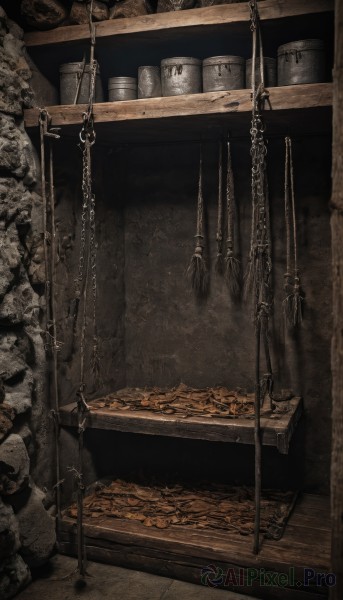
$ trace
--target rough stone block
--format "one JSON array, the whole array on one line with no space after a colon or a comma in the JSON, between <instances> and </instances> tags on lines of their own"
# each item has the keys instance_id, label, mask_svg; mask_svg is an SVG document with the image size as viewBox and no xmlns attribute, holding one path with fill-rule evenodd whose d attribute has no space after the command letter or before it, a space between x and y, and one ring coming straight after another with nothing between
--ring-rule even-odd
<instances>
[{"instance_id":1,"label":"rough stone block","mask_svg":"<svg viewBox=\"0 0 343 600\"><path fill-rule=\"evenodd\" d=\"M3 47L0 47L0 111L11 114L18 115L22 114L23 107L30 107L32 104L32 92L28 83L20 74L20 66L17 60L13 59L4 49ZM18 67L19 72L16 71Z\"/></svg>"},{"instance_id":2,"label":"rough stone block","mask_svg":"<svg viewBox=\"0 0 343 600\"><path fill-rule=\"evenodd\" d=\"M19 178L23 178L24 183L29 187L37 183L39 172L37 166L38 160L34 149L32 143L23 126L18 127L13 116L0 114L0 170L7 171Z\"/></svg>"},{"instance_id":3,"label":"rough stone block","mask_svg":"<svg viewBox=\"0 0 343 600\"><path fill-rule=\"evenodd\" d=\"M68 12L65 6L58 0L23 0L21 4L21 13L29 25L42 30L49 29L56 27L66 19Z\"/></svg>"},{"instance_id":4,"label":"rough stone block","mask_svg":"<svg viewBox=\"0 0 343 600\"><path fill-rule=\"evenodd\" d=\"M70 24L87 24L89 21L88 11L85 3L76 2L73 3L68 20ZM109 10L107 5L97 0L94 0L93 4L92 17L92 21L101 21L109 19Z\"/></svg>"},{"instance_id":5,"label":"rough stone block","mask_svg":"<svg viewBox=\"0 0 343 600\"><path fill-rule=\"evenodd\" d=\"M25 375L24 379L20 384L13 386L5 386L6 396L6 402L8 406L12 407L16 414L23 414L32 408L32 399L33 381L33 377L31 372L27 371Z\"/></svg>"},{"instance_id":6,"label":"rough stone block","mask_svg":"<svg viewBox=\"0 0 343 600\"><path fill-rule=\"evenodd\" d=\"M0 406L0 443L4 439L13 426L13 422L15 417L15 412L13 408L6 403L2 403Z\"/></svg>"},{"instance_id":7,"label":"rough stone block","mask_svg":"<svg viewBox=\"0 0 343 600\"><path fill-rule=\"evenodd\" d=\"M29 568L22 558L19 554L16 554L11 556L0 562L0 596L1 600L6 600L14 596L31 581L31 576Z\"/></svg>"},{"instance_id":8,"label":"rough stone block","mask_svg":"<svg viewBox=\"0 0 343 600\"><path fill-rule=\"evenodd\" d=\"M10 434L2 443L0 446L0 493L4 496L13 494L28 485L29 479L30 460L24 443L21 437L16 434Z\"/></svg>"},{"instance_id":9,"label":"rough stone block","mask_svg":"<svg viewBox=\"0 0 343 600\"><path fill-rule=\"evenodd\" d=\"M42 566L50 557L54 550L56 542L55 523L55 519L48 514L43 506L44 494L39 488L33 485L27 503L18 511L17 516L19 526L21 546L21 554L30 567Z\"/></svg>"},{"instance_id":10,"label":"rough stone block","mask_svg":"<svg viewBox=\"0 0 343 600\"><path fill-rule=\"evenodd\" d=\"M30 429L27 424L24 424L15 432L22 438L27 450L29 457L30 457L34 454L35 450L32 431ZM1 406L0 404L0 408L1 410Z\"/></svg>"},{"instance_id":11,"label":"rough stone block","mask_svg":"<svg viewBox=\"0 0 343 600\"><path fill-rule=\"evenodd\" d=\"M157 11L158 13L163 12L172 12L178 10L183 10L192 8L196 5L196 0L158 0Z\"/></svg>"},{"instance_id":12,"label":"rough stone block","mask_svg":"<svg viewBox=\"0 0 343 600\"><path fill-rule=\"evenodd\" d=\"M39 312L40 314L39 298L32 288L28 281L23 281L14 286L5 296L2 303L0 305L0 325L17 325L22 324L39 326Z\"/></svg>"},{"instance_id":13,"label":"rough stone block","mask_svg":"<svg viewBox=\"0 0 343 600\"><path fill-rule=\"evenodd\" d=\"M17 552L20 547L19 531L19 527L12 508L10 505L4 503L0 497L0 560L1 560Z\"/></svg>"},{"instance_id":14,"label":"rough stone block","mask_svg":"<svg viewBox=\"0 0 343 600\"><path fill-rule=\"evenodd\" d=\"M5 382L14 378L23 377L28 368L28 367L24 358L25 349L20 349L20 340L14 333L0 335L0 376L3 380Z\"/></svg>"},{"instance_id":15,"label":"rough stone block","mask_svg":"<svg viewBox=\"0 0 343 600\"><path fill-rule=\"evenodd\" d=\"M33 201L31 194L23 184L21 181L19 182L12 177L6 177L4 178L0 178L0 219L7 221L5 222L14 221L18 225L27 225L30 221L31 206Z\"/></svg>"},{"instance_id":16,"label":"rough stone block","mask_svg":"<svg viewBox=\"0 0 343 600\"><path fill-rule=\"evenodd\" d=\"M152 12L151 6L147 0L125 0L122 2L117 2L110 10L110 19L125 18L129 18L148 14Z\"/></svg>"}]
</instances>

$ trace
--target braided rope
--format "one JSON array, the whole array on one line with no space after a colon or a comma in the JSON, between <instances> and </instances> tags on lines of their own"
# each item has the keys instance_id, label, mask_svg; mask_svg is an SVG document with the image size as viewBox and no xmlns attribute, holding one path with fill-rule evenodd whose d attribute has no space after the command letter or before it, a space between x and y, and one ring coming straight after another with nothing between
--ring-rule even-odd
<instances>
[{"instance_id":1,"label":"braided rope","mask_svg":"<svg viewBox=\"0 0 343 600\"><path fill-rule=\"evenodd\" d=\"M234 182L230 142L228 140L227 145L227 170L226 189L227 211L227 248L225 260L225 267L226 265L225 276L226 281L231 296L233 300L237 300L240 293L240 265L239 260L235 257L234 248L234 219L235 205Z\"/></svg>"},{"instance_id":2,"label":"braided rope","mask_svg":"<svg viewBox=\"0 0 343 600\"><path fill-rule=\"evenodd\" d=\"M223 150L221 140L219 143L218 171L218 202L217 225L217 229L216 238L217 246L216 267L216 271L221 275L223 271L223 189L222 191L223 183Z\"/></svg>"}]
</instances>

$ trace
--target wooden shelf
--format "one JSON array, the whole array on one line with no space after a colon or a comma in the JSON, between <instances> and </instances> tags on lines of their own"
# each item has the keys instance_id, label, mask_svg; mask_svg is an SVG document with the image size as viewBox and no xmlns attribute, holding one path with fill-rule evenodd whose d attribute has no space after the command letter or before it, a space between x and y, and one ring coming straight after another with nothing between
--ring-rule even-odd
<instances>
[{"instance_id":1,"label":"wooden shelf","mask_svg":"<svg viewBox=\"0 0 343 600\"><path fill-rule=\"evenodd\" d=\"M235 4L212 6L206 8L155 14L139 17L103 21L96 24L96 35L98 40L113 38L119 36L145 36L155 33L159 36L170 36L194 28L203 32L223 25L245 23L245 28L250 17L248 2ZM333 11L334 7L334 0L262 0L259 6L260 17L262 21L272 20L290 17ZM89 25L77 25L75 26L60 27L53 30L26 33L24 39L27 46L31 47L73 43L89 40Z\"/></svg>"},{"instance_id":2,"label":"wooden shelf","mask_svg":"<svg viewBox=\"0 0 343 600\"><path fill-rule=\"evenodd\" d=\"M198 130L204 138L217 135L219 129L226 127L233 131L249 134L249 122L251 111L251 99L250 90L239 90L127 101L94 104L94 115L97 134L102 138L108 138L112 143L130 141L130 137L147 141L164 137L195 135ZM311 129L316 112L316 131L330 131L331 124L332 84L327 83L270 88L270 106L266 105L265 120L271 132L276 127L287 133L296 131L297 127ZM71 105L48 107L53 126L61 127L73 136L80 129L82 122L82 115L86 105ZM30 129L38 127L38 109L29 109L24 112L25 128Z\"/></svg>"},{"instance_id":3,"label":"wooden shelf","mask_svg":"<svg viewBox=\"0 0 343 600\"><path fill-rule=\"evenodd\" d=\"M249 588L245 578L242 586L236 586L235 591L270 600L325 600L327 592L326 586L317 586L311 581L309 586L304 587L304 568L311 568L318 572L330 572L330 545L331 533L329 516L330 512L329 498L311 495L305 495L299 499L289 520L281 541L263 540L261 551L257 556L252 554L252 545L251 536L239 536L216 530L206 531L193 530L183 527L172 530L148 528L136 522L112 518L86 519L84 524L85 544L88 559L156 573L166 576L201 584L201 570L209 564L214 564L226 574L229 568L233 569L238 576L240 568L254 568L277 573L289 573L290 568L294 569L295 586L263 586L263 582L254 581L253 586ZM60 526L59 549L61 553L77 555L76 523L74 519L63 517ZM227 583L225 589L234 589Z\"/></svg>"},{"instance_id":4,"label":"wooden shelf","mask_svg":"<svg viewBox=\"0 0 343 600\"><path fill-rule=\"evenodd\" d=\"M86 419L86 427L90 428L143 434L227 442L250 444L254 444L254 420L245 418L227 419L200 417L183 418L146 411L128 411L112 410L104 408L98 408L90 411ZM289 412L275 416L270 416L270 412L262 410L261 419L261 436L263 445L277 447L280 453L288 454L289 443L302 412L302 399L298 397L291 400ZM77 416L75 403L60 408L60 421L62 426L77 426Z\"/></svg>"}]
</instances>

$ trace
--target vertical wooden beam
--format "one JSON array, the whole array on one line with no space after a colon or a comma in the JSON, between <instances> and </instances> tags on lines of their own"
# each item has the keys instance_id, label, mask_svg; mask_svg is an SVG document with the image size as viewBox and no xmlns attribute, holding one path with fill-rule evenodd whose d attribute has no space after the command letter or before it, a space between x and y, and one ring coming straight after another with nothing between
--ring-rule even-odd
<instances>
[{"instance_id":1,"label":"vertical wooden beam","mask_svg":"<svg viewBox=\"0 0 343 600\"><path fill-rule=\"evenodd\" d=\"M335 54L334 77L333 130L333 171L332 211L331 222L332 244L333 288L333 310L332 371L333 382L332 389L333 400L332 417L332 448L331 471L331 504L332 526L332 569L337 578L336 585L331 590L330 596L331 600L342 600L343 596L343 3L339 0L335 0Z\"/></svg>"}]
</instances>

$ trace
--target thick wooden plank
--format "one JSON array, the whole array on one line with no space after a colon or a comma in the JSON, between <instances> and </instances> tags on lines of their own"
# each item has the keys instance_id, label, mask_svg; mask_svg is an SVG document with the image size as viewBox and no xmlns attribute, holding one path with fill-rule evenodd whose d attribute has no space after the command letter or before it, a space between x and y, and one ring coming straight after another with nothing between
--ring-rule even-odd
<instances>
[{"instance_id":1,"label":"thick wooden plank","mask_svg":"<svg viewBox=\"0 0 343 600\"><path fill-rule=\"evenodd\" d=\"M329 568L329 560L330 538L328 532L318 531L316 547L313 543L313 537L303 530L293 529L293 535L288 539L284 537L278 541L264 539L259 556L252 555L251 536L242 536L216 530L203 530L180 527L161 530L154 528L148 528L137 522L107 518L85 520L85 534L94 540L99 538L134 545L143 545L156 548L165 551L172 548L174 553L201 557L205 557L209 560L219 560L229 556L234 563L251 566L256 563L266 568L276 566L279 570L290 564L297 566L304 566L309 565L315 568ZM74 519L64 517L61 524L61 532L67 533L74 532L76 524ZM312 524L315 529L316 517L312 517ZM292 525L293 515L289 519L289 524ZM311 516L310 505L308 511ZM303 500L306 504L306 495Z\"/></svg>"},{"instance_id":2,"label":"thick wooden plank","mask_svg":"<svg viewBox=\"0 0 343 600\"><path fill-rule=\"evenodd\" d=\"M95 123L107 123L123 121L131 121L160 120L176 117L180 119L194 115L203 116L237 113L251 113L251 95L249 90L232 90L234 91L217 92L169 97L134 100L128 101L99 103L94 105L94 113ZM266 111L293 110L308 108L328 107L332 105L332 83L322 83L270 88L270 106L266 106ZM53 126L68 126L82 123L82 113L86 110L86 105L70 105L66 106L49 106ZM30 128L38 126L38 109L29 109L24 112L25 127Z\"/></svg>"},{"instance_id":3,"label":"thick wooden plank","mask_svg":"<svg viewBox=\"0 0 343 600\"><path fill-rule=\"evenodd\" d=\"M240 567L262 569L275 572L289 572L290 567L294 568L296 580L303 581L305 566L321 572L328 572L330 568L330 538L329 531L316 531L317 516L312 516L312 526L310 530L292 525L297 512L297 505L286 529L286 533L280 541L264 540L259 555L252 555L251 536L231 535L225 532L211 530L203 531L181 528L160 531L154 528L147 528L139 523L106 518L85 523L85 541L89 558L155 572L200 583L201 568L211 563L222 568L226 572L228 568L239 569ZM311 585L307 588L298 585L299 595L295 595L296 589L272 587L269 597L266 593L267 588L257 585L253 589L254 595L265 598L304 599L325 597L326 588ZM63 518L61 525L60 551L67 553L76 553L75 538L76 523L73 519ZM322 500L323 513L322 518L327 520L327 500L305 495L300 501L311 518L313 504L319 507ZM242 593L252 593L252 589L248 590L239 588Z\"/></svg>"},{"instance_id":4,"label":"thick wooden plank","mask_svg":"<svg viewBox=\"0 0 343 600\"><path fill-rule=\"evenodd\" d=\"M110 548L105 548L89 544L86 538L87 558L92 560L134 569L140 570L197 584L201 584L201 570L205 565L201 559L195 559L184 561L170 553L165 557L159 552L145 552L141 548L139 553L132 553L131 549L119 544L114 545ZM247 594L265 600L324 600L327 596L325 588L316 588L320 591L310 591L302 589L279 587L260 587L254 582L252 586L225 586L225 589L229 589L239 593ZM63 540L59 545L59 551L63 554L77 556L77 547L75 543ZM234 571L237 581L239 581L240 568L228 562L217 562L216 567L222 569L225 574Z\"/></svg>"},{"instance_id":5,"label":"thick wooden plank","mask_svg":"<svg viewBox=\"0 0 343 600\"><path fill-rule=\"evenodd\" d=\"M254 420L241 418L235 419L220 419L201 417L193 417L185 419L171 415L162 415L145 411L123 411L101 408L90 412L87 416L86 425L89 428L112 430L153 435L160 435L186 438L249 444L254 443ZM290 435L302 412L302 400L298 397L290 400L291 410L287 413L281 415L279 419L271 418L267 415L262 413L261 423L262 445L275 446L285 454L288 450ZM60 408L60 422L62 426L77 426L77 416L74 403Z\"/></svg>"},{"instance_id":6,"label":"thick wooden plank","mask_svg":"<svg viewBox=\"0 0 343 600\"><path fill-rule=\"evenodd\" d=\"M98 39L126 35L160 32L164 31L166 36L171 36L175 31L195 28L205 32L207 27L219 26L234 23L247 22L249 18L249 12L248 3L233 4L207 7L206 8L155 14L139 17L104 21L96 24L96 34ZM259 6L261 20L271 20L302 15L333 11L334 0L264 0ZM89 29L87 24L57 28L51 31L30 32L25 35L25 44L30 47L89 40Z\"/></svg>"}]
</instances>

